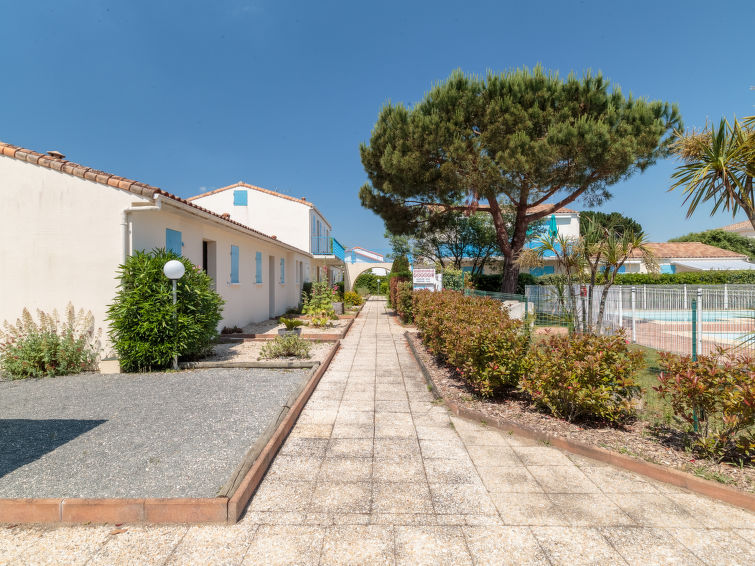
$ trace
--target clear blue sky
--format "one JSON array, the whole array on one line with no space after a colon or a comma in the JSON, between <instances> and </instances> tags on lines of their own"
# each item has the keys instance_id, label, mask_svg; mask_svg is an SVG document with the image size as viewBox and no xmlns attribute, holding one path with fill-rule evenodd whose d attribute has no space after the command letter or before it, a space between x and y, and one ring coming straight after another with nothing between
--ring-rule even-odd
<instances>
[{"instance_id":1,"label":"clear blue sky","mask_svg":"<svg viewBox=\"0 0 755 566\"><path fill-rule=\"evenodd\" d=\"M366 178L359 159L358 144L368 139L379 110L386 101L416 103L434 82L446 78L456 67L473 74L541 64L564 75L571 71L598 70L633 95L678 102L686 126L702 126L707 119L755 114L755 62L752 32L755 10L753 0L708 2L691 1L613 2L604 1L454 2L441 1L301 2L250 0L183 1L134 0L115 2L87 0L20 2L0 0L0 34L4 46L0 100L0 140L41 151L57 148L74 161L152 184L185 197L241 180L313 200L335 226L335 235L343 244L383 248L383 221L360 206L357 193ZM706 210L685 221L679 194L666 192L674 162L665 162L613 188L614 198L601 209L620 211L640 221L654 241L730 223L730 216L709 217Z\"/></svg>"}]
</instances>

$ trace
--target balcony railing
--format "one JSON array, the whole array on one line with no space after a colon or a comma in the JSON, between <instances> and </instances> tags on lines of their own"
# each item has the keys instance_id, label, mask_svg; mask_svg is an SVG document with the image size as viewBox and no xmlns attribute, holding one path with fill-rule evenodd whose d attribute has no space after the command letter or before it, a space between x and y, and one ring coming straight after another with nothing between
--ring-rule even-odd
<instances>
[{"instance_id":1,"label":"balcony railing","mask_svg":"<svg viewBox=\"0 0 755 566\"><path fill-rule=\"evenodd\" d=\"M311 242L312 247L311 252L314 255L332 255L343 262L345 258L345 247L333 237L312 237Z\"/></svg>"}]
</instances>

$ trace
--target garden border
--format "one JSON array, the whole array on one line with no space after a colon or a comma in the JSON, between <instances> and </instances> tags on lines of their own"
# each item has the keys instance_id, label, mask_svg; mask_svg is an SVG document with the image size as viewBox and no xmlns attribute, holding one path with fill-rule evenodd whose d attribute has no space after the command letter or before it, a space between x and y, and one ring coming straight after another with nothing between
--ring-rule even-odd
<instances>
[{"instance_id":1,"label":"garden border","mask_svg":"<svg viewBox=\"0 0 755 566\"><path fill-rule=\"evenodd\" d=\"M281 445L293 427L297 419L339 348L341 342L338 338L323 362L308 362L312 368L309 379L290 396L277 419L251 447L224 488L229 491L228 496L208 498L10 498L0 499L0 524L30 523L64 524L87 523L236 523L258 486ZM287 369L298 366L284 365L272 366L242 365L224 366L221 362L211 367L276 367Z\"/></svg>"},{"instance_id":2,"label":"garden border","mask_svg":"<svg viewBox=\"0 0 755 566\"><path fill-rule=\"evenodd\" d=\"M699 478L688 473L631 457L598 447L535 430L508 420L488 415L476 410L460 406L444 397L434 382L431 375L408 336L409 332L404 332L404 338L428 385L435 398L443 401L450 411L456 416L488 425L503 431L516 434L563 450L634 472L652 479L687 489L693 492L704 495L747 510L755 511L755 495L718 484L712 481Z\"/></svg>"}]
</instances>

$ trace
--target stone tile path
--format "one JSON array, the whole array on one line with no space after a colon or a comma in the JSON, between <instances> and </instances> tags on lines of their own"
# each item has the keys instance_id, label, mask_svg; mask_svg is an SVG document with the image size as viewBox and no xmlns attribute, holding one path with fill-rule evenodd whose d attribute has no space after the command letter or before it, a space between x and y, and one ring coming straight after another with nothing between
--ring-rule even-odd
<instances>
[{"instance_id":1,"label":"stone tile path","mask_svg":"<svg viewBox=\"0 0 755 566\"><path fill-rule=\"evenodd\" d=\"M744 511L604 465L455 418L433 400L402 337L403 331L386 313L383 301L373 300L367 304L265 478L241 522L233 526L137 526L115 535L111 526L47 528L22 527L0 528L0 564L390 564L755 564L755 515Z\"/></svg>"}]
</instances>

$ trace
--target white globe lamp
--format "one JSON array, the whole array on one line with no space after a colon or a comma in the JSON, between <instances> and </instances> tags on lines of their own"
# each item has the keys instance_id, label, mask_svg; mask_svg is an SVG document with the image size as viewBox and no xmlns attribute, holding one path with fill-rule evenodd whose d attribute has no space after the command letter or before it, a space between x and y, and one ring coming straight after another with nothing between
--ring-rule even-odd
<instances>
[{"instance_id":1,"label":"white globe lamp","mask_svg":"<svg viewBox=\"0 0 755 566\"><path fill-rule=\"evenodd\" d=\"M177 312L176 308L177 300L177 280L181 278L185 273L185 267L183 263L177 260L169 260L164 266L163 271L166 277L172 281L173 304L174 308L174 320L177 325ZM174 354L173 361L173 369L178 371L178 358L177 354Z\"/></svg>"}]
</instances>

